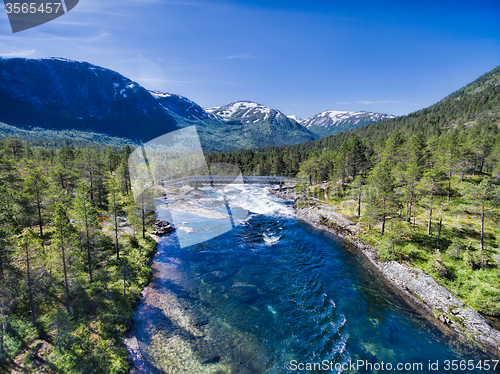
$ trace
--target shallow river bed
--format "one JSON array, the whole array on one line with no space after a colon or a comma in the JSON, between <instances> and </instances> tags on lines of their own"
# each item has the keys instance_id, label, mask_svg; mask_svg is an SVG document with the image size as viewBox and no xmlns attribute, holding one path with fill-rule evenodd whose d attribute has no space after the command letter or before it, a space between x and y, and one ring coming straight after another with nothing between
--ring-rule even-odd
<instances>
[{"instance_id":1,"label":"shallow river bed","mask_svg":"<svg viewBox=\"0 0 500 374\"><path fill-rule=\"evenodd\" d=\"M383 279L366 267L339 242L297 220L290 204L270 195L264 187L242 187L226 196L240 211L234 216L235 228L207 241L181 248L178 236L196 235L185 230L161 239L153 265L154 277L137 308L129 345L134 347L139 371L175 374L228 373L337 373L344 363L344 372L374 373L387 371L389 363L395 373L398 364L411 364L405 372L441 373L488 372L484 370L446 370L448 360L476 360L494 358L458 343L455 336L446 334L423 317L400 297L389 289ZM196 231L203 230L203 217L185 213L180 218ZM159 219L171 220L167 209L159 208ZM353 370L352 362L364 363ZM204 206L210 207L210 198Z\"/></svg>"}]
</instances>

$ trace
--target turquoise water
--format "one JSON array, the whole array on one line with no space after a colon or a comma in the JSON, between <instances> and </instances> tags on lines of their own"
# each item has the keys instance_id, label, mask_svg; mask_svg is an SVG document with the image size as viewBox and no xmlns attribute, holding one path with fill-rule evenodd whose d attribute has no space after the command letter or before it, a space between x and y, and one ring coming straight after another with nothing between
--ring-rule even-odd
<instances>
[{"instance_id":1,"label":"turquoise water","mask_svg":"<svg viewBox=\"0 0 500 374\"><path fill-rule=\"evenodd\" d=\"M383 280L363 265L355 253L349 252L341 243L297 220L288 204L267 194L264 189L253 188L246 191L251 197L234 197L251 213L235 229L203 243L180 249L175 235L163 238L155 259L155 275L148 298L138 306L134 330L144 356L151 364L150 372L181 373L267 373L371 373L394 372L423 373L486 373L486 370L452 370L452 360L474 360L475 367L481 359L495 359L458 343L456 337L447 335L422 317L400 297L389 290ZM168 212L160 210L163 219L168 219ZM186 223L192 217L186 214ZM398 372L398 364L403 365Z\"/></svg>"}]
</instances>

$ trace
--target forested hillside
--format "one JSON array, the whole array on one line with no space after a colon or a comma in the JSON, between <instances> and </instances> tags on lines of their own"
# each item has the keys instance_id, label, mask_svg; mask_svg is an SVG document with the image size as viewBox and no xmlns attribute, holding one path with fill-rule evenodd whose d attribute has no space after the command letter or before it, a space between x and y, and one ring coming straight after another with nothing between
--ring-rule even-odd
<instances>
[{"instance_id":1,"label":"forested hillside","mask_svg":"<svg viewBox=\"0 0 500 374\"><path fill-rule=\"evenodd\" d=\"M393 131L383 146L371 148L358 136L354 136L342 146L338 154L326 153L318 158L312 158L301 165L301 173L313 175L324 182L311 187L303 187L301 191L307 201L309 195L327 202L358 225L366 233L360 237L375 248L382 259L402 261L421 268L432 275L458 297L480 312L488 316L500 317L500 231L498 223L500 219L500 135L498 127L492 124L481 124L465 129L461 126L428 139L421 132L406 139L399 130Z\"/></svg>"},{"instance_id":2,"label":"forested hillside","mask_svg":"<svg viewBox=\"0 0 500 374\"><path fill-rule=\"evenodd\" d=\"M366 232L361 238L376 249L382 259L408 262L427 271L457 296L482 313L489 316L500 317L500 232L499 227L500 211L500 66L429 108L401 117L377 123L342 134L293 146L207 155L211 162L237 163L246 174L301 176L311 178L314 186L301 186L300 193L306 201L311 197L323 200L358 224Z\"/></svg>"},{"instance_id":3,"label":"forested hillside","mask_svg":"<svg viewBox=\"0 0 500 374\"><path fill-rule=\"evenodd\" d=\"M337 153L345 142L350 140L355 134L362 139L371 153L382 147L393 130L398 129L403 137L408 139L413 135L421 133L426 140L430 139L455 128L466 130L477 125L500 124L500 66L481 77L432 106L405 116L379 122L344 133L327 137L311 142L282 147L272 147L250 151L241 151L210 156L220 162L237 162L242 169L250 173L261 171L265 174L276 172L286 175L295 175L299 170L295 161L290 165L286 164L282 170L279 166L287 160L297 160L299 164L307 159L318 157L326 152Z\"/></svg>"},{"instance_id":4,"label":"forested hillside","mask_svg":"<svg viewBox=\"0 0 500 374\"><path fill-rule=\"evenodd\" d=\"M0 139L10 137L24 140L31 143L42 138L49 138L60 143L64 142L77 145L82 142L122 146L129 144L137 145L176 130L195 124L203 148L207 151L228 151L242 149L250 149L274 145L296 144L302 142L317 139L316 135L276 110L266 108L267 116L254 115L229 119L208 113L193 101L179 95L148 90L137 83L112 70L88 63L59 58L30 59L20 58L0 58Z\"/></svg>"},{"instance_id":5,"label":"forested hillside","mask_svg":"<svg viewBox=\"0 0 500 374\"><path fill-rule=\"evenodd\" d=\"M103 149L63 147L55 151L40 147L31 147L15 139L0 141L0 372L47 373L125 373L129 371L128 354L123 344L123 338L130 325L133 314L133 306L152 273L147 263L155 248L155 243L144 231L153 218L150 212L138 209L130 191L127 162L131 149L127 146L118 153L109 148Z\"/></svg>"}]
</instances>

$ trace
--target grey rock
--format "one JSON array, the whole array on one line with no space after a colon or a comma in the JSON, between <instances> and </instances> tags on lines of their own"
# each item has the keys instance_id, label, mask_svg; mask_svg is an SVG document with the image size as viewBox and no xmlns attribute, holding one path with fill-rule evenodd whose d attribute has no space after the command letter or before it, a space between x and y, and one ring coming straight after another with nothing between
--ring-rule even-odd
<instances>
[{"instance_id":1,"label":"grey rock","mask_svg":"<svg viewBox=\"0 0 500 374\"><path fill-rule=\"evenodd\" d=\"M175 229L169 222L163 221L159 221L154 224L155 231L154 231L153 235L159 236L162 236L170 234L171 232L175 230Z\"/></svg>"},{"instance_id":2,"label":"grey rock","mask_svg":"<svg viewBox=\"0 0 500 374\"><path fill-rule=\"evenodd\" d=\"M297 217L321 229L332 233L348 241L360 250L369 261L372 266L376 269L407 298L419 305L443 324L449 327L461 336L471 339L496 353L500 353L500 332L493 328L486 318L465 304L444 287L438 284L431 276L420 269L412 267L405 263L399 263L395 261L384 262L380 261L376 250L370 246L365 244L359 240L358 235L363 232L362 228L352 222L339 213L332 207L317 200L307 206L298 198L296 205Z\"/></svg>"}]
</instances>

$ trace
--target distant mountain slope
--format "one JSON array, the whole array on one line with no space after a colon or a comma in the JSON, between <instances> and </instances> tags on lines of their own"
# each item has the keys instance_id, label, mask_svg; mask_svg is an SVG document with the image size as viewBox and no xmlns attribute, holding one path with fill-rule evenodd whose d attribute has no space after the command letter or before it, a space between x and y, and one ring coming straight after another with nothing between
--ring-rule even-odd
<instances>
[{"instance_id":1,"label":"distant mountain slope","mask_svg":"<svg viewBox=\"0 0 500 374\"><path fill-rule=\"evenodd\" d=\"M373 124L366 128L355 130L359 135L364 137L385 136L397 128L408 135L422 131L428 135L437 134L459 124L471 126L480 122L491 122L500 125L500 66L499 66L431 106L407 115Z\"/></svg>"},{"instance_id":2,"label":"distant mountain slope","mask_svg":"<svg viewBox=\"0 0 500 374\"><path fill-rule=\"evenodd\" d=\"M338 151L344 142L349 140L353 135L357 135L368 142L383 144L391 132L397 129L407 138L422 131L428 139L443 132L460 125L467 126L473 126L478 123L492 123L500 128L500 65L469 84L453 93L432 106L415 112L408 115L382 121L339 134L328 136L312 142L282 147L271 147L250 153L238 152L220 155L219 159L224 161L227 157L232 160L248 160L257 155L261 159L271 159L278 154L285 153L289 159L303 161L312 157L316 157L328 150Z\"/></svg>"},{"instance_id":3,"label":"distant mountain slope","mask_svg":"<svg viewBox=\"0 0 500 374\"><path fill-rule=\"evenodd\" d=\"M302 152L318 154L326 149L336 150L348 139L355 134L369 141L385 141L391 132L397 129L406 137L422 132L429 138L458 125L471 126L481 122L489 122L500 126L500 65L494 69L436 103L431 106L409 114L375 123L343 133L322 138L304 147L296 146L291 147Z\"/></svg>"},{"instance_id":4,"label":"distant mountain slope","mask_svg":"<svg viewBox=\"0 0 500 374\"><path fill-rule=\"evenodd\" d=\"M37 127L47 129L66 130L71 129L97 132L112 136L141 140L150 139L176 129L177 125L173 117L163 109L151 94L140 85L113 71L83 62L60 59L43 59L35 60L14 58L10 59L0 58L0 121L23 129Z\"/></svg>"},{"instance_id":5,"label":"distant mountain slope","mask_svg":"<svg viewBox=\"0 0 500 374\"><path fill-rule=\"evenodd\" d=\"M18 136L27 139L31 138L70 139L78 141L110 142L118 146L129 139L131 144L138 144L186 126L196 125L204 148L209 151L224 151L255 148L277 145L293 144L316 139L314 135L294 121L289 120L280 112L269 109L270 117L247 124L246 119L228 119L205 112L197 103L179 95L147 90L135 82L111 70L87 63L57 58L40 59L0 58L0 136Z\"/></svg>"},{"instance_id":6,"label":"distant mountain slope","mask_svg":"<svg viewBox=\"0 0 500 374\"><path fill-rule=\"evenodd\" d=\"M332 135L344 132L376 122L396 117L392 115L361 111L362 112L339 111L325 111L314 116L308 119L302 120L301 124L314 133L321 137Z\"/></svg>"},{"instance_id":7,"label":"distant mountain slope","mask_svg":"<svg viewBox=\"0 0 500 374\"><path fill-rule=\"evenodd\" d=\"M238 131L244 138L238 142L242 145L252 142L258 142L259 148L269 146L274 142L282 144L296 144L317 139L318 137L295 121L289 118L281 112L250 101L240 101L221 107L207 108L205 111L221 121L222 125L228 126L234 131Z\"/></svg>"},{"instance_id":8,"label":"distant mountain slope","mask_svg":"<svg viewBox=\"0 0 500 374\"><path fill-rule=\"evenodd\" d=\"M189 120L193 120L206 119L210 117L199 105L185 97L179 95L167 93L156 91L149 91L153 97L155 97L161 106L167 110L172 112L179 116Z\"/></svg>"}]
</instances>

